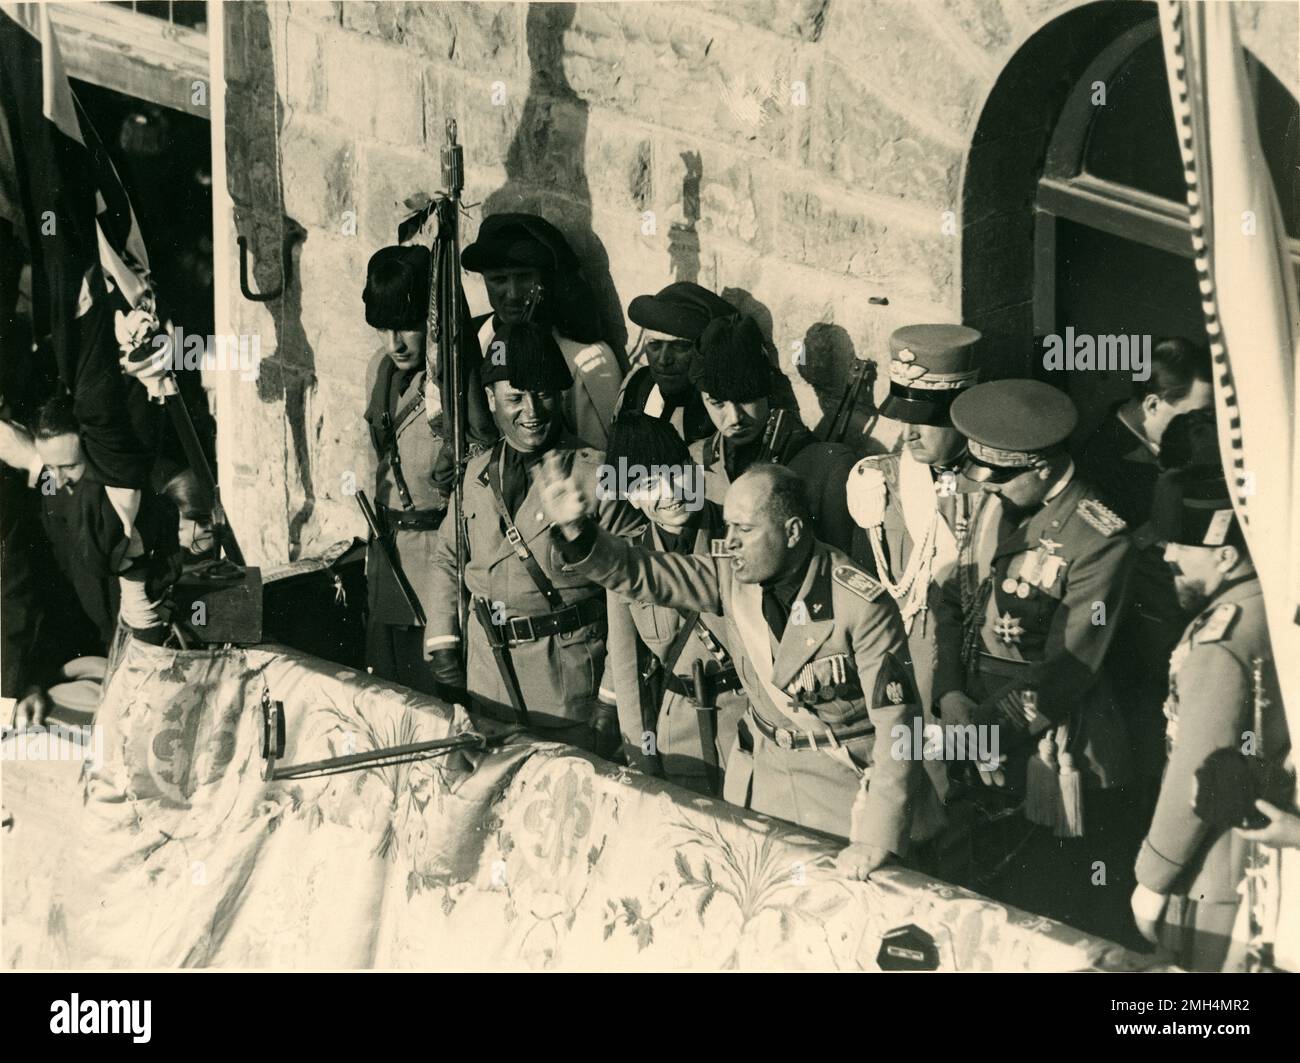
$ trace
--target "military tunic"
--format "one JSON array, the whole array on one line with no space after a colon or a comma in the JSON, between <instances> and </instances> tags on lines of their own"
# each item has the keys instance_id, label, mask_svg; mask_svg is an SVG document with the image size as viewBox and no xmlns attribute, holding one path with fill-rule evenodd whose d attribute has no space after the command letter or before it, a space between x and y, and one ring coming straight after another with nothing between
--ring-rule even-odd
<instances>
[{"instance_id":1,"label":"military tunic","mask_svg":"<svg viewBox=\"0 0 1300 1063\"><path fill-rule=\"evenodd\" d=\"M659 765L668 780L703 793L714 793L718 768L725 768L727 756L737 737L737 725L749 707L741 689L725 689L712 696L712 710L699 709L697 701L679 688L691 689L696 662L704 664L707 685L737 681L734 667L717 633L720 618L702 615L673 665L671 681L658 670L647 680L645 667L638 667L638 640L642 646L641 661L648 652L660 663L678 637L685 619L678 610L656 604L627 599L608 591L608 656L603 696L617 704L625 751L632 764L647 768L643 733L651 719ZM707 501L698 526L683 532L675 552L708 555L712 537L725 531L718 508ZM631 540L649 549L663 550L665 544L658 527L649 523ZM657 704L645 703L661 694Z\"/></svg>"},{"instance_id":2,"label":"military tunic","mask_svg":"<svg viewBox=\"0 0 1300 1063\"><path fill-rule=\"evenodd\" d=\"M535 727L556 729L590 724L605 664L604 590L588 578L561 569L550 557L547 519L541 503L541 477L535 472L513 520L525 546L568 607L580 604L588 611L599 601L598 616L574 630L522 641L509 650L526 708ZM464 579L471 596L484 599L504 625L516 618L534 618L554 611L506 535L489 480L489 462L500 462L504 441L469 460L463 488L469 550ZM429 650L454 646L468 633L467 689L482 711L511 722L514 718L510 697L485 634L475 616L470 617L471 633L460 632L457 615L456 524L453 505L439 532L430 575L431 595L426 633ZM589 497L598 498L596 486L604 454L572 436L562 436L554 448L589 485ZM640 520L625 502L598 500L599 519L617 532L639 525ZM529 624L521 619L512 626L518 634L526 635Z\"/></svg>"},{"instance_id":3,"label":"military tunic","mask_svg":"<svg viewBox=\"0 0 1300 1063\"><path fill-rule=\"evenodd\" d=\"M1086 786L1108 788L1126 784L1132 769L1127 733L1102 666L1125 604L1131 545L1123 521L1108 510L1088 483L1073 475L1036 512L1018 522L1007 518L999 497L985 493L976 501L970 530L952 575L943 586L934 697L961 689L980 704L978 722L1003 722L1003 736L1025 730L1029 738L1010 751L1012 776L1022 774L1028 756L1069 753Z\"/></svg>"},{"instance_id":4,"label":"military tunic","mask_svg":"<svg viewBox=\"0 0 1300 1063\"><path fill-rule=\"evenodd\" d=\"M799 421L797 412L772 408L765 431L772 431L779 415L784 412L782 436L772 457L761 455L758 441L743 448L750 457L749 462L739 463L736 451L718 431L689 445L692 459L704 468L705 498L721 506L731 483L754 461L773 460L799 474L805 482L814 520L814 533L819 540L847 553L853 549L855 526L848 511L845 495L845 485L854 460L851 450L843 444L821 442Z\"/></svg>"},{"instance_id":5,"label":"military tunic","mask_svg":"<svg viewBox=\"0 0 1300 1063\"><path fill-rule=\"evenodd\" d=\"M725 787L728 800L815 829L898 853L906 852L914 804L926 778L912 760L891 755L895 727L910 729L919 709L901 619L893 600L840 551L816 541L803 582L783 635L778 639L763 619L760 586L734 581L730 564L719 558L654 553L595 528L592 549L584 559L563 561L576 544L556 544L557 562L576 577L592 579L616 593L647 603L714 614L722 619L719 635L736 664L751 707L746 729L754 744L751 752L739 741L728 758ZM853 808L865 784L857 814Z\"/></svg>"},{"instance_id":6,"label":"military tunic","mask_svg":"<svg viewBox=\"0 0 1300 1063\"><path fill-rule=\"evenodd\" d=\"M1123 522L1106 508L1087 483L1073 476L1032 515L1010 520L998 496L981 494L956 569L941 591L934 696L960 689L976 701L975 724L996 727L1000 754L1006 757L1004 789L973 784L976 802L1001 803L1021 814L982 824L971 853L981 876L969 884L1006 903L1053 917L1101 936L1136 944L1128 903L1138 832L1126 787L1132 776L1132 756L1125 722L1102 665L1123 615L1131 550Z\"/></svg>"},{"instance_id":7,"label":"military tunic","mask_svg":"<svg viewBox=\"0 0 1300 1063\"><path fill-rule=\"evenodd\" d=\"M425 403L425 371L419 368L404 379L390 358L384 356L378 367L370 403L365 415L378 461L375 484L374 506L427 619L433 598L432 570L438 527L447 508L447 494L434 483L433 468L445 441L431 430ZM376 675L427 693L432 691L433 677L423 654L423 633L401 592L377 541L370 541L366 562L369 614L367 633L367 663Z\"/></svg>"},{"instance_id":8,"label":"military tunic","mask_svg":"<svg viewBox=\"0 0 1300 1063\"><path fill-rule=\"evenodd\" d=\"M1252 660L1265 659L1266 699L1259 748L1272 763L1281 763L1291 748L1269 642L1260 581L1252 577L1221 590L1187 628L1171 659L1167 706L1169 758L1154 817L1136 862L1137 880L1152 891L1170 896L1160 930L1161 941L1184 967L1200 970L1221 970L1231 945L1250 844L1232 830L1215 831L1192 811L1196 772L1210 753L1223 748L1242 749L1244 733L1254 730Z\"/></svg>"},{"instance_id":9,"label":"military tunic","mask_svg":"<svg viewBox=\"0 0 1300 1063\"><path fill-rule=\"evenodd\" d=\"M957 489L960 481L953 472L939 473L905 453L869 457L855 466L854 475L864 475L860 469L876 470L883 481L883 502L876 531L862 528L852 555L895 596L903 615L915 676L927 725L933 723L934 682L939 620L947 617L939 602L943 584L952 574L959 548L966 535L977 494ZM929 760L925 765L940 796L947 792L948 776L940 761Z\"/></svg>"}]
</instances>

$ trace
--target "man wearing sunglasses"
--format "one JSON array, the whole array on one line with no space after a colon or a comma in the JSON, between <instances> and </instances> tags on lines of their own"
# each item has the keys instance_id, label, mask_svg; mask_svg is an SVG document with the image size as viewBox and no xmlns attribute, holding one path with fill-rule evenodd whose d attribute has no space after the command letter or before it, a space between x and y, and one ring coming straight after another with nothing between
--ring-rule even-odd
<instances>
[{"instance_id":1,"label":"man wearing sunglasses","mask_svg":"<svg viewBox=\"0 0 1300 1063\"><path fill-rule=\"evenodd\" d=\"M951 422L967 439L967 457L960 471L982 489L953 576L944 583L934 692L945 724L995 728L1004 763L994 771L981 764L977 779L1019 811L1008 823L1004 866L980 887L1001 899L1113 938L1134 933L1127 919L1123 791L1132 771L1128 735L1101 666L1123 609L1131 546L1125 525L1076 472L1064 445L1078 418L1070 397L1045 383L1029 380L1003 380L974 386L956 398L951 407Z\"/></svg>"}]
</instances>

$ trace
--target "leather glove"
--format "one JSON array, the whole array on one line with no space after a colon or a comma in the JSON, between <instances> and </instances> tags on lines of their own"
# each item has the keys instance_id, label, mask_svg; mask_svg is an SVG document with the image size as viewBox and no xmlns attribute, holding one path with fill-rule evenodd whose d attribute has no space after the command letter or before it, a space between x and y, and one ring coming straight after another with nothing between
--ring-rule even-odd
<instances>
[{"instance_id":1,"label":"leather glove","mask_svg":"<svg viewBox=\"0 0 1300 1063\"><path fill-rule=\"evenodd\" d=\"M469 703L465 672L461 662L458 648L450 647L436 650L429 654L430 669L433 676L435 694L448 703L465 705Z\"/></svg>"}]
</instances>

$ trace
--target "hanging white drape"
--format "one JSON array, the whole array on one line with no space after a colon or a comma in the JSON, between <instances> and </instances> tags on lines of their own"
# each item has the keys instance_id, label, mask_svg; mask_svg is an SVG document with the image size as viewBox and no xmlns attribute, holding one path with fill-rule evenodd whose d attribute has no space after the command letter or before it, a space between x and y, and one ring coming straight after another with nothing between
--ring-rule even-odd
<instances>
[{"instance_id":1,"label":"hanging white drape","mask_svg":"<svg viewBox=\"0 0 1300 1063\"><path fill-rule=\"evenodd\" d=\"M1278 201L1259 140L1255 103L1230 4L1162 0L1159 7L1168 79L1187 182L1196 266L1214 368L1215 401L1225 470L1263 589L1269 630L1292 741L1300 737L1300 508L1296 477L1300 462L1295 421L1297 402L1295 359L1300 322L1293 269ZM1276 944L1278 962L1292 969L1300 968L1300 851L1283 853L1281 912Z\"/></svg>"}]
</instances>

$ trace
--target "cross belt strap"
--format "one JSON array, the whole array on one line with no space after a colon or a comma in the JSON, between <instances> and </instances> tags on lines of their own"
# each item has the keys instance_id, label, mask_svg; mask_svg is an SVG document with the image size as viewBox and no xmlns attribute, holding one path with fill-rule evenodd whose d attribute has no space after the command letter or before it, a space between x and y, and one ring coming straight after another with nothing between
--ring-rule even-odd
<instances>
[{"instance_id":1,"label":"cross belt strap","mask_svg":"<svg viewBox=\"0 0 1300 1063\"><path fill-rule=\"evenodd\" d=\"M414 503L403 473L398 437L400 428L412 411L423 405L423 394L409 401L400 411L395 419L385 408L381 421L381 429L384 435L389 468L400 500L404 508L409 510L414 508Z\"/></svg>"},{"instance_id":2,"label":"cross belt strap","mask_svg":"<svg viewBox=\"0 0 1300 1063\"><path fill-rule=\"evenodd\" d=\"M550 613L528 616L517 616L509 618L503 625L493 624L490 635L506 645L515 646L555 635L566 635L604 619L606 615L606 601L604 597L598 596L582 600Z\"/></svg>"},{"instance_id":3,"label":"cross belt strap","mask_svg":"<svg viewBox=\"0 0 1300 1063\"><path fill-rule=\"evenodd\" d=\"M503 495L501 485L501 463L504 458L504 448L506 444L502 441L497 452L488 463L488 480L497 509L504 528L506 538L537 588L554 610L558 611L564 608L564 601L529 549L513 521Z\"/></svg>"}]
</instances>

